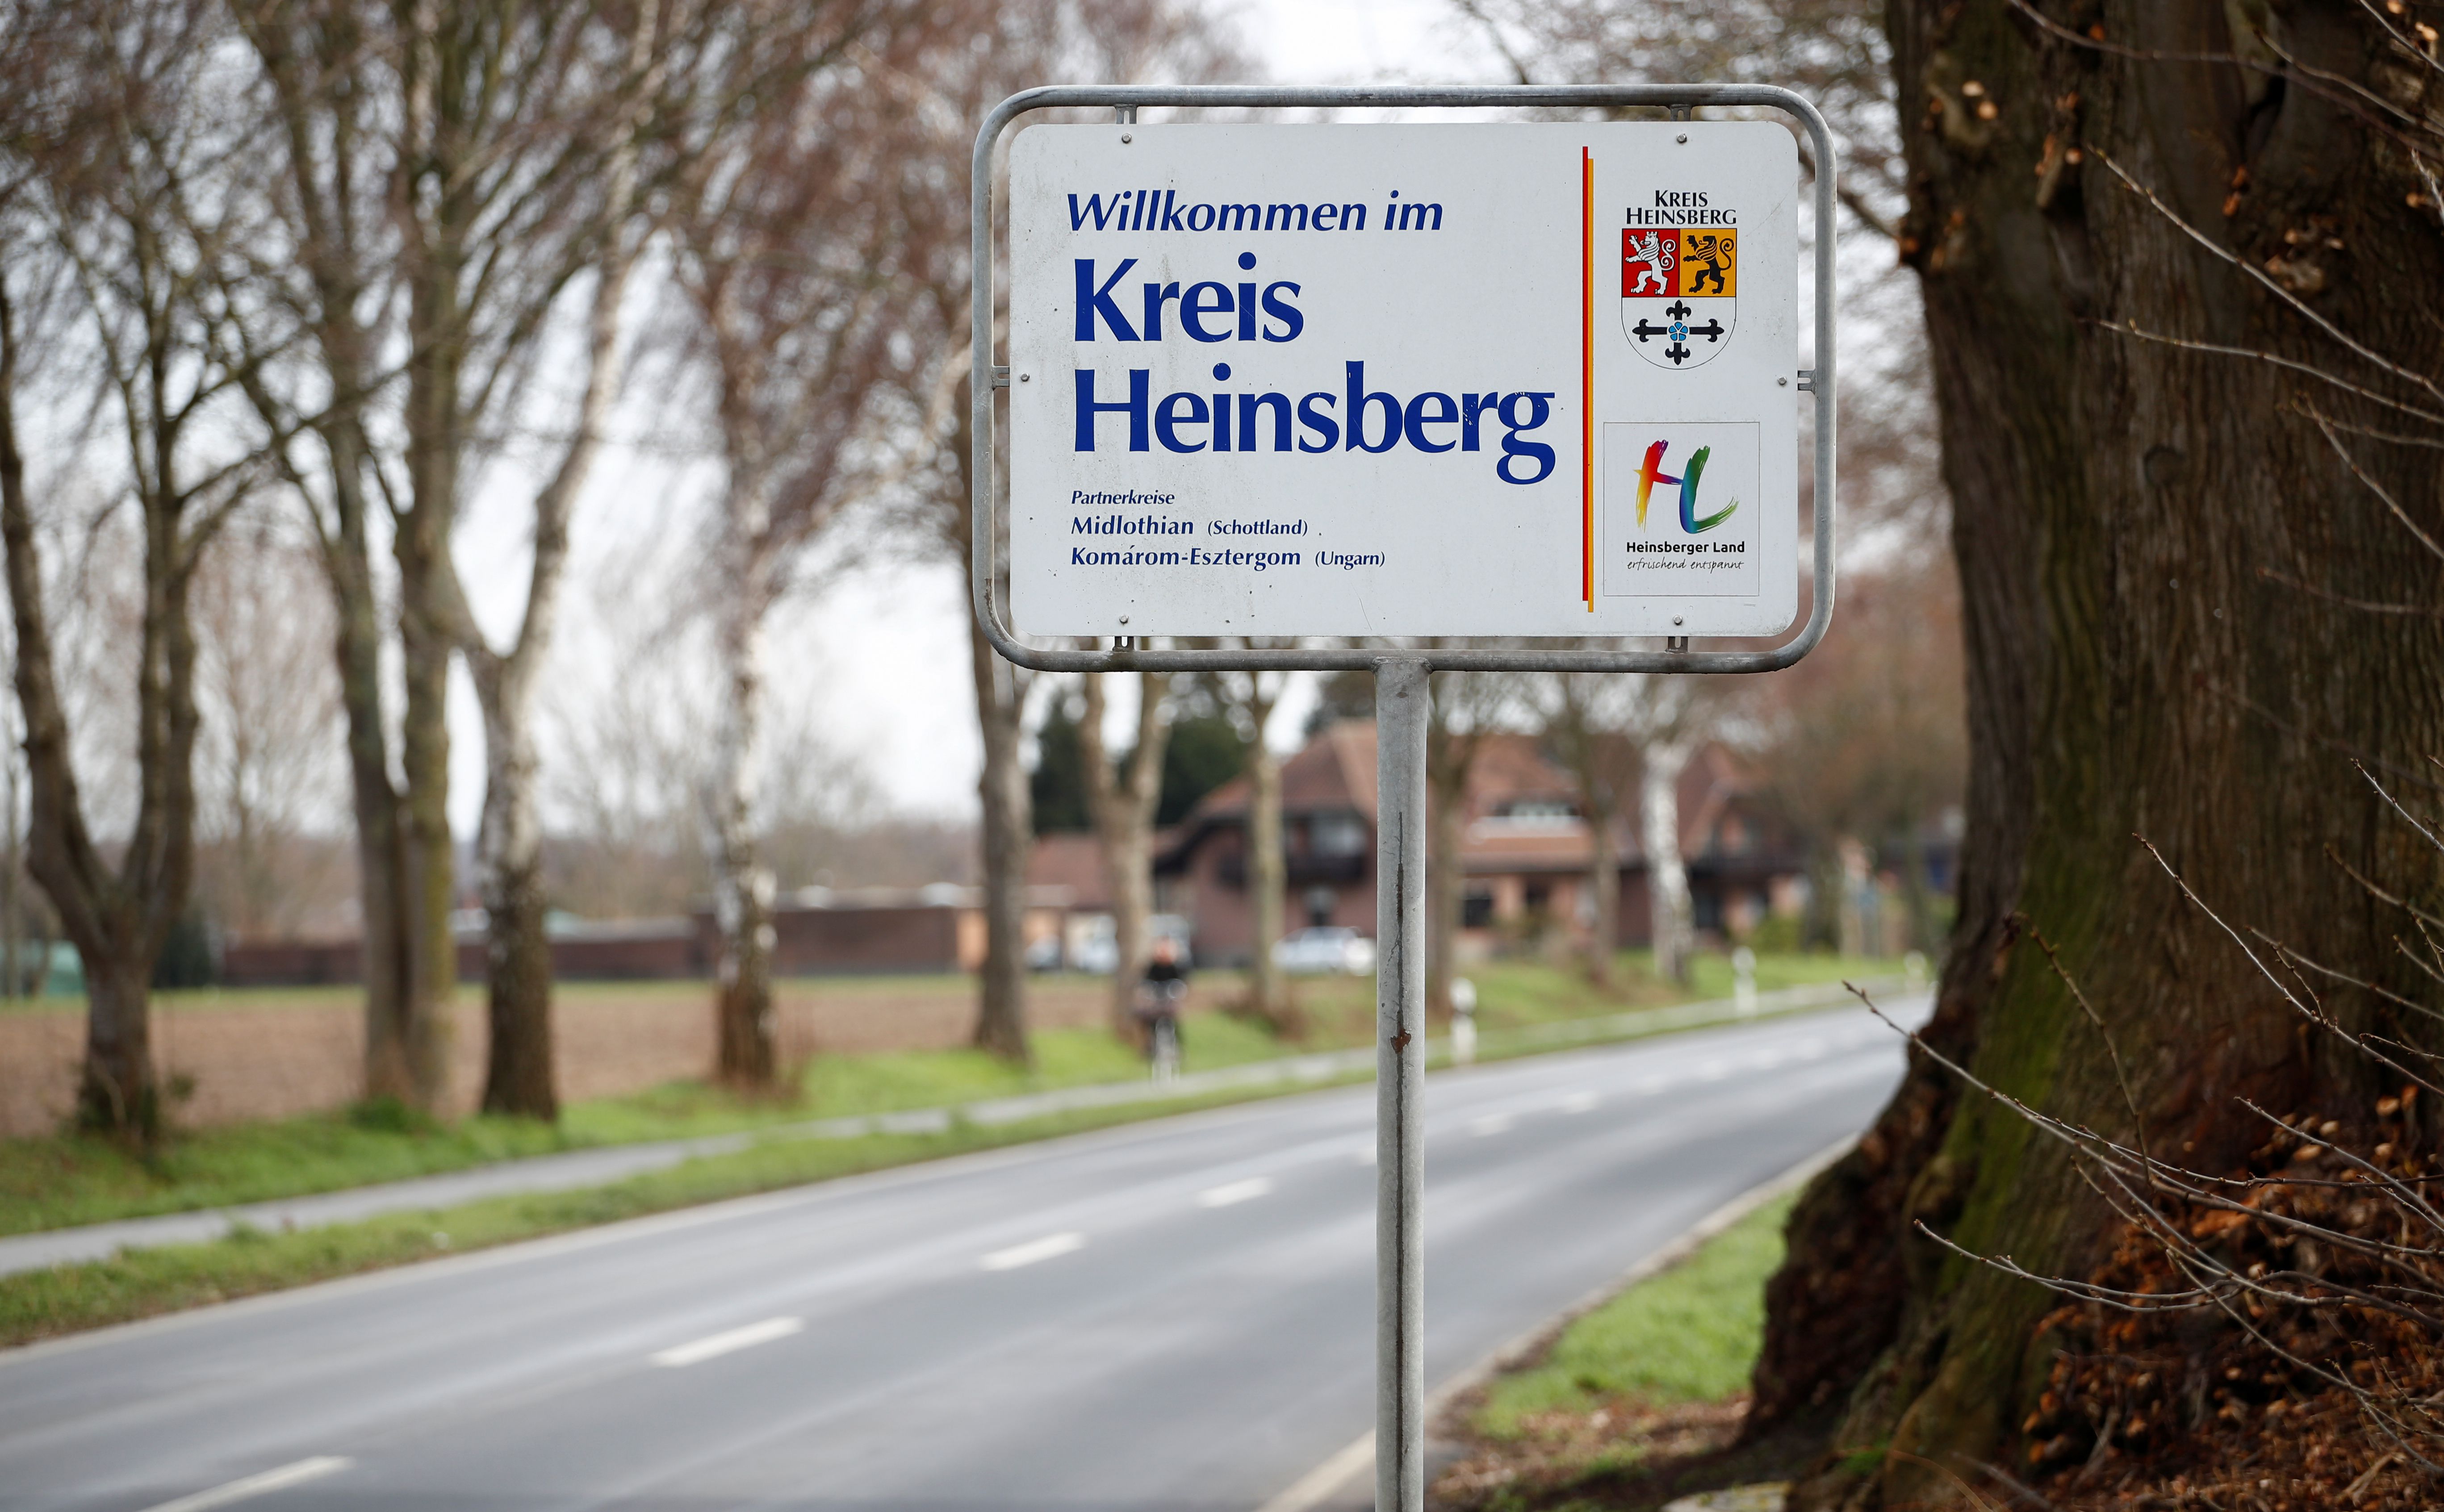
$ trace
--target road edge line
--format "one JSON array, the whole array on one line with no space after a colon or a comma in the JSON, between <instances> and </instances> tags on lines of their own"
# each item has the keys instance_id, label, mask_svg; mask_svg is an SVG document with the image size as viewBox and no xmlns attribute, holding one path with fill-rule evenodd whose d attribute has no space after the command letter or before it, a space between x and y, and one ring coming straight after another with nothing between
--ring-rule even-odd
<instances>
[{"instance_id":1,"label":"road edge line","mask_svg":"<svg viewBox=\"0 0 2444 1512\"><path fill-rule=\"evenodd\" d=\"M1460 1396L1545 1350L1571 1324L1626 1290L1687 1261L1698 1248L1777 1198L1803 1186L1855 1148L1860 1135L1842 1137L1770 1178L1732 1197L1661 1247L1533 1327L1492 1350L1428 1393L1424 1412L1431 1440L1434 1427ZM1256 1512L1311 1512L1373 1462L1374 1434L1371 1430L1318 1465L1283 1492L1262 1505Z\"/></svg>"}]
</instances>

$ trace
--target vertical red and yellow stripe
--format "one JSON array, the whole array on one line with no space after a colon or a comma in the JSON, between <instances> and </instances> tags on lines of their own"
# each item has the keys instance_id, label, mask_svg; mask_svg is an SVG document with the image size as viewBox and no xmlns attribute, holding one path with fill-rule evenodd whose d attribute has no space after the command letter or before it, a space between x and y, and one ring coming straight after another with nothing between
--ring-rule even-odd
<instances>
[{"instance_id":1,"label":"vertical red and yellow stripe","mask_svg":"<svg viewBox=\"0 0 2444 1512\"><path fill-rule=\"evenodd\" d=\"M1594 612L1594 423L1593 386L1594 306L1593 168L1591 148L1583 147L1582 176L1582 470L1583 513L1582 597L1588 613Z\"/></svg>"}]
</instances>

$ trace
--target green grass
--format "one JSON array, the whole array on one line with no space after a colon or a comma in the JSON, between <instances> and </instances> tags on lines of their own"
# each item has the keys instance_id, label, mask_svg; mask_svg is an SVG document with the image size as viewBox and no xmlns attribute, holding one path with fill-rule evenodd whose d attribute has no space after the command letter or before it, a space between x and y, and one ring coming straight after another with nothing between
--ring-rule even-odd
<instances>
[{"instance_id":1,"label":"green grass","mask_svg":"<svg viewBox=\"0 0 2444 1512\"><path fill-rule=\"evenodd\" d=\"M577 1191L498 1198L444 1209L401 1212L352 1224L282 1234L244 1229L217 1242L125 1252L113 1259L0 1277L0 1348L210 1303L763 1191L1243 1100L1251 1094L1237 1093L1149 1106L1080 1112L986 1129L962 1122L936 1135L873 1135L852 1140L768 1140L736 1154L704 1157L603 1187Z\"/></svg>"},{"instance_id":2,"label":"green grass","mask_svg":"<svg viewBox=\"0 0 2444 1512\"><path fill-rule=\"evenodd\" d=\"M560 1127L481 1117L443 1124L380 1109L184 1133L146 1157L103 1141L69 1136L0 1142L0 1233L248 1202L463 1169L491 1161L587 1146L764 1128L822 1117L944 1105L1142 1076L1137 1056L1101 1029L1039 1031L1032 1070L965 1050L817 1058L793 1099L746 1099L692 1082L570 1106ZM242 1232L213 1244L157 1248L0 1279L0 1346L731 1197L1303 1089L1277 1087L1082 1112L985 1129L959 1121L944 1134L831 1140L768 1139L745 1152L703 1158L590 1190L511 1197L294 1233ZM1744 1386L1757 1348L1762 1281L1780 1257L1781 1203L1717 1239L1685 1265L1634 1289L1573 1325L1541 1365L1493 1387L1480 1425L1491 1435L1516 1431L1521 1415L1626 1393L1657 1401L1707 1400ZM1628 988L1598 996L1564 966L1504 962L1476 971L1489 1054L1499 1054L1499 1032L1682 1000L1686 995L1625 972ZM1211 1068L1371 1038L1371 982L1303 982L1315 1030L1302 1045L1283 1045L1258 1025L1219 1014L1194 1015L1186 1027L1191 1069ZM1761 987L1890 970L1889 964L1820 958L1759 965ZM1728 993L1728 965L1700 962L1697 997Z\"/></svg>"},{"instance_id":3,"label":"green grass","mask_svg":"<svg viewBox=\"0 0 2444 1512\"><path fill-rule=\"evenodd\" d=\"M1515 1439L1529 1416L1557 1411L1584 1413L1623 1397L1657 1406L1718 1400L1747 1387L1762 1342L1764 1284L1783 1257L1783 1227L1794 1197L1772 1202L1702 1246L1689 1261L1621 1294L1571 1324L1539 1363L1492 1383L1474 1425L1490 1439Z\"/></svg>"},{"instance_id":4,"label":"green grass","mask_svg":"<svg viewBox=\"0 0 2444 1512\"><path fill-rule=\"evenodd\" d=\"M1037 1063L1023 1069L972 1050L910 1051L815 1058L804 1069L793 1097L748 1098L697 1082L676 1082L631 1095L569 1104L557 1129L525 1120L476 1117L442 1124L371 1109L180 1132L149 1154L79 1135L0 1140L0 1235L242 1204L457 1171L491 1162L581 1148L764 1129L811 1119L935 1107L1142 1077L1142 1061L1105 1030L1043 1029L1032 1036ZM1597 994L1571 965L1508 961L1474 968L1483 1060L1548 1046L1505 1036L1557 1023L1682 1001L1692 995L1648 976L1643 952L1624 953L1614 990ZM1217 1013L1192 1014L1185 1026L1188 1069L1200 1071L1267 1060L1301 1050L1350 1047L1371 1043L1375 1012L1371 979L1300 979L1295 987L1310 1029L1298 1044L1283 1043L1258 1023ZM1890 964L1821 955L1761 959L1757 974L1762 988L1890 970ZM1723 997L1731 990L1728 961L1707 955L1697 960L1695 998ZM577 1012L589 1000L647 990L638 984L586 984L561 993ZM972 991L969 978L889 978L890 987ZM1203 985L1225 998L1238 989L1232 973L1204 973Z\"/></svg>"}]
</instances>

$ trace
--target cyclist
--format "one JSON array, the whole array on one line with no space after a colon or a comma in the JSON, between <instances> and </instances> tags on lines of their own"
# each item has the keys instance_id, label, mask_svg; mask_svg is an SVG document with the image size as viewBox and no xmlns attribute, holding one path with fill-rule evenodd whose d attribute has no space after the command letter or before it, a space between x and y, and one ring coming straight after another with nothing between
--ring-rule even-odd
<instances>
[{"instance_id":1,"label":"cyclist","mask_svg":"<svg viewBox=\"0 0 2444 1512\"><path fill-rule=\"evenodd\" d=\"M1147 1053L1154 1079L1165 1083L1176 1077L1180 1062L1179 1006L1186 993L1188 970L1181 961L1178 941L1168 935L1157 935L1152 943L1151 958L1137 991L1134 1012L1144 1029Z\"/></svg>"}]
</instances>

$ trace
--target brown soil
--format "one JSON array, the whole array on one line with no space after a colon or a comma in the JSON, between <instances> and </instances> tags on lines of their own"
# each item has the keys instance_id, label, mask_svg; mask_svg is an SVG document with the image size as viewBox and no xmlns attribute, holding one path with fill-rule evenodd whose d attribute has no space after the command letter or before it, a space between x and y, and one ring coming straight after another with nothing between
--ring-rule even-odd
<instances>
[{"instance_id":1,"label":"brown soil","mask_svg":"<svg viewBox=\"0 0 2444 1512\"><path fill-rule=\"evenodd\" d=\"M1444 1432L1461 1443L1464 1456L1445 1467L1428 1490L1428 1512L1650 1512L1669 1502L1702 1491L1787 1479L1805 1462L1817 1440L1802 1432L1782 1432L1745 1445L1737 1442L1750 1401L1745 1392L1719 1401L1657 1407L1628 1399L1610 1400L1587 1411L1556 1411L1526 1416L1517 1439L1490 1440L1468 1429L1482 1401L1472 1392L1445 1414Z\"/></svg>"},{"instance_id":2,"label":"brown soil","mask_svg":"<svg viewBox=\"0 0 2444 1512\"><path fill-rule=\"evenodd\" d=\"M2114 1306L2082 1300L2056 1310L2041 1327L2055 1358L2042 1401L2024 1422L2021 1476L2059 1512L2130 1508L2286 1512L2348 1507L2362 1512L2420 1512L2439 1505L2439 1484L2416 1460L2444 1458L2444 1427L2435 1409L2444 1390L2444 1334L2432 1306L2444 1286L2434 1205L2444 1189L2437 1158L2422 1152L2413 1088L2367 1112L2295 1115L2222 1189L2241 1209L2197 1201L2161 1208L2193 1254L2185 1275L2163 1237L2132 1223L2093 1282L2123 1295L2173 1299L2192 1290L2210 1259L2259 1283L2207 1307ZM2390 1191L2335 1152L2348 1149L2401 1184ZM2375 1421L2392 1417L2400 1439Z\"/></svg>"},{"instance_id":3,"label":"brown soil","mask_svg":"<svg viewBox=\"0 0 2444 1512\"><path fill-rule=\"evenodd\" d=\"M155 1049L161 1075L193 1084L176 1116L183 1125L205 1126L293 1116L344 1106L361 1086L362 1012L353 994L279 993L253 1002L232 992L201 1004L172 999L155 1005ZM705 1074L714 1053L709 984L676 983L563 987L556 1002L555 1042L563 1097L576 1099L620 1095ZM966 983L863 978L841 981L801 980L780 984L781 1046L786 1060L819 1054L957 1047L966 1044L975 1008ZM36 1135L56 1130L71 1104L84 1025L80 1004L64 1003L60 1009L0 1013L0 1135ZM472 1112L480 1092L484 1036L482 994L469 990L453 1005L451 1111ZM1101 983L1065 979L1031 984L1028 1014L1033 1027L1076 1027L1102 1023L1108 998ZM1218 982L1192 990L1191 1012L1219 1002L1231 986Z\"/></svg>"}]
</instances>

